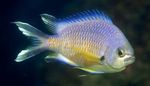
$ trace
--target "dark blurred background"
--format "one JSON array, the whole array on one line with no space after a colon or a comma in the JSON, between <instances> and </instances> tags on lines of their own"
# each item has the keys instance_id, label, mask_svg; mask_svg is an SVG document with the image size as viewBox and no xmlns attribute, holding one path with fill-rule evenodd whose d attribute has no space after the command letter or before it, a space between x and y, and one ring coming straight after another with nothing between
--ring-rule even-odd
<instances>
[{"instance_id":1,"label":"dark blurred background","mask_svg":"<svg viewBox=\"0 0 150 86\"><path fill-rule=\"evenodd\" d=\"M150 0L0 0L0 86L150 86ZM10 22L19 21L27 22L41 30L46 33L48 33L42 22L40 18L40 14L45 13L51 14L58 18L62 18L71 14L89 9L95 9L102 10L111 17L114 23L121 29L128 39L133 47L135 51L135 55L136 59L135 63L127 67L127 69L123 71L118 73L106 74L93 75L89 75L85 77L77 77L81 74L85 74L80 71L59 62L53 61L55 62L47 63L44 61L45 53L43 53L31 59L25 61L20 63L13 62L19 52L24 49L29 45L30 41L19 31L15 25Z\"/></svg>"}]
</instances>

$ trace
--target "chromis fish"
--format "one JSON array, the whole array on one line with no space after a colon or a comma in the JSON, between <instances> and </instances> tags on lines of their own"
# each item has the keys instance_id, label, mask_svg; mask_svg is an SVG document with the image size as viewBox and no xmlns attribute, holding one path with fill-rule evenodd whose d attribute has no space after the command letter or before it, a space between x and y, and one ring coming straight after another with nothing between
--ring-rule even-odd
<instances>
[{"instance_id":1,"label":"chromis fish","mask_svg":"<svg viewBox=\"0 0 150 86\"><path fill-rule=\"evenodd\" d=\"M38 54L46 50L52 51L56 54L52 55L49 55L44 58L48 61L49 61L53 59L59 60L73 66L74 67L90 73L110 73L119 72L125 69L128 65L133 63L135 60L134 51L130 44L124 35L121 31L112 21L107 15L100 11L96 10L90 10L86 11L80 12L76 14L62 19L58 19L51 15L47 14L41 14L41 18L44 23L48 29L50 31L54 33L53 35L48 35L39 30L27 23L22 22L18 21L19 22L14 22L18 27L21 32L26 36L32 37L33 39L33 43L36 45L20 52L15 60L17 62L21 62Z\"/></svg>"}]
</instances>

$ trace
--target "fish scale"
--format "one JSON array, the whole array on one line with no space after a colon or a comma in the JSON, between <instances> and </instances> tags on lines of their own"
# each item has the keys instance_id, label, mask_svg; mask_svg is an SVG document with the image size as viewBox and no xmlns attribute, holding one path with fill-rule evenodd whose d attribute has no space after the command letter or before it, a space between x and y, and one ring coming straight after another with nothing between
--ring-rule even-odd
<instances>
[{"instance_id":1,"label":"fish scale","mask_svg":"<svg viewBox=\"0 0 150 86\"><path fill-rule=\"evenodd\" d=\"M70 27L65 29L66 32L65 32L60 36L64 39L61 40L65 39L69 39L64 41L67 42L65 41L69 42L71 39L71 42L67 44L74 44L72 45L77 47L81 46L82 48L81 49L88 53L92 53L93 55L97 55L97 58L100 53L101 55L100 51L99 47L100 48L102 48L97 46L103 46L98 44L102 44L101 42L97 42L97 41L94 42L96 36L94 35L97 35L93 33L96 32L92 29L91 28L91 27L86 28L86 26L85 26L81 29L80 29L81 27L80 26L82 25L78 24L80 25L76 25L76 27L74 26L70 28ZM70 51L70 55L68 53L67 56L64 54L66 57L69 57L67 58L71 57L72 53ZM94 48L94 47L97 49L93 50L88 47L91 46ZM90 42L88 42L82 42L82 40L86 41L86 40ZM85 48L80 45L88 46ZM88 31L88 30L90 30L89 34ZM72 51L73 52L78 52L76 51ZM71 45L70 50L72 47ZM93 30L93 32L90 31ZM88 45L87 43L88 43L90 44ZM64 47L66 45L65 43ZM66 50L61 50L64 51ZM80 28L78 28L79 26ZM68 32L67 30L68 28ZM87 28L87 32L86 30ZM98 50L99 49L99 52Z\"/></svg>"}]
</instances>

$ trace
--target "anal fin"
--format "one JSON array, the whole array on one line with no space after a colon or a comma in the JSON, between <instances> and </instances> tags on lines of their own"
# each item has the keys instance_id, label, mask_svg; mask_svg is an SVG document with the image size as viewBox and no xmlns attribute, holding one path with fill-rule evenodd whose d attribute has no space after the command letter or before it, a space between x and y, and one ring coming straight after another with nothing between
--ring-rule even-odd
<instances>
[{"instance_id":1,"label":"anal fin","mask_svg":"<svg viewBox=\"0 0 150 86\"><path fill-rule=\"evenodd\" d=\"M93 74L98 74L103 73L105 72L96 71L89 68L85 68L77 67L77 68L82 70Z\"/></svg>"},{"instance_id":2,"label":"anal fin","mask_svg":"<svg viewBox=\"0 0 150 86\"><path fill-rule=\"evenodd\" d=\"M45 57L45 61L47 62L51 62L51 59L56 59L60 61L68 64L74 66L79 66L77 64L70 60L66 57L60 54L55 54L57 53L50 55L49 55Z\"/></svg>"}]
</instances>

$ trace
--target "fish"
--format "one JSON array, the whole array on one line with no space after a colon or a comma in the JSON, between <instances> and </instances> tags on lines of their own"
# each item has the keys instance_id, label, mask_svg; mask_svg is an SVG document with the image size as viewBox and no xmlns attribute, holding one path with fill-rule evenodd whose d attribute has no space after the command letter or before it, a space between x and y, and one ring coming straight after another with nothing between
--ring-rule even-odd
<instances>
[{"instance_id":1,"label":"fish","mask_svg":"<svg viewBox=\"0 0 150 86\"><path fill-rule=\"evenodd\" d=\"M45 61L49 62L53 59L58 60L72 66L74 68L76 68L92 74L111 73L119 72L126 69L127 66L131 64L135 61L134 51L131 45L121 30L112 22L111 18L107 16L104 12L97 10L88 10L80 12L79 12L73 15L60 19L48 14L41 14L41 19L50 33L51 32L54 34L46 34L36 28L30 24L19 21L14 22L18 28L22 33L24 35L33 39L33 46L23 50L20 52L15 60L17 62L21 62L25 60L35 56L42 52L47 51L49 51L49 54L45 57ZM54 52L51 55L50 52Z\"/></svg>"}]
</instances>

